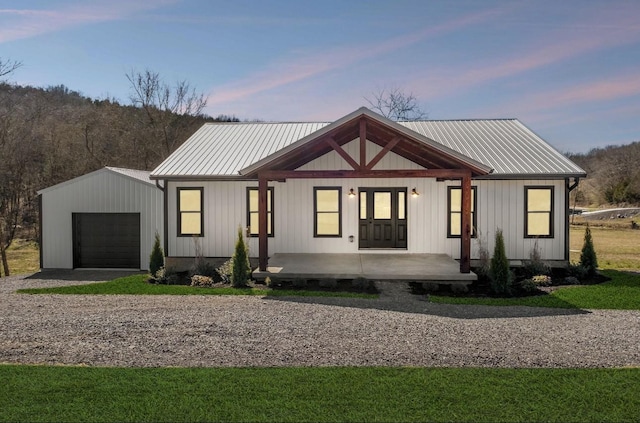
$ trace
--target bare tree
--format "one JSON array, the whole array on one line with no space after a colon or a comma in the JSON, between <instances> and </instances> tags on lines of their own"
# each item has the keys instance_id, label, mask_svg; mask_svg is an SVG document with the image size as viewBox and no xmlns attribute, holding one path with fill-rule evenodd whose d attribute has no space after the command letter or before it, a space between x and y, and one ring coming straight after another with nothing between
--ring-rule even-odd
<instances>
[{"instance_id":1,"label":"bare tree","mask_svg":"<svg viewBox=\"0 0 640 423\"><path fill-rule=\"evenodd\" d=\"M29 205L29 199L35 197L35 187L38 176L38 169L41 159L39 152L40 143L34 137L35 122L39 118L40 114L37 108L33 110L23 107L17 108L9 96L1 96L0 101L0 158L0 216L0 255L4 276L10 276L10 271L7 256L7 250L12 243L19 228L22 224L25 216L25 211Z\"/></svg>"},{"instance_id":2,"label":"bare tree","mask_svg":"<svg viewBox=\"0 0 640 423\"><path fill-rule=\"evenodd\" d=\"M130 83L131 91L130 99L133 105L145 111L145 119L144 126L147 131L147 148L153 149L149 153L154 152L159 155L158 159L163 159L173 152L186 135L191 135L185 133L201 116L207 101L203 93L198 93L186 80L178 81L173 87L163 81L158 73L147 70L140 72L131 70L126 76ZM154 147L157 141L162 141L161 151Z\"/></svg>"},{"instance_id":3,"label":"bare tree","mask_svg":"<svg viewBox=\"0 0 640 423\"><path fill-rule=\"evenodd\" d=\"M22 66L21 62L4 59L0 58L0 77L6 76L7 75L13 72Z\"/></svg>"},{"instance_id":4,"label":"bare tree","mask_svg":"<svg viewBox=\"0 0 640 423\"><path fill-rule=\"evenodd\" d=\"M426 119L428 115L420 106L416 97L411 93L407 94L397 88L391 89L383 89L373 94L373 99L365 98L373 110L392 120L399 121L413 121Z\"/></svg>"}]
</instances>

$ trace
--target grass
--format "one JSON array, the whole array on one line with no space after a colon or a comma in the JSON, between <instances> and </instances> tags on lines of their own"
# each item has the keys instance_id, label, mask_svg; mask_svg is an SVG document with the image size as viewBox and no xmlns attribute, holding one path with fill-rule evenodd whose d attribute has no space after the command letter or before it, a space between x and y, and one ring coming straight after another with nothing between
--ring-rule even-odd
<instances>
[{"instance_id":1,"label":"grass","mask_svg":"<svg viewBox=\"0 0 640 423\"><path fill-rule=\"evenodd\" d=\"M16 292L27 294L64 294L87 295L247 295L270 296L301 296L336 297L377 298L377 294L369 294L345 292L297 290L275 290L259 288L233 288L229 287L217 288L194 287L181 285L159 285L147 283L148 275L142 274L136 274L129 276L115 279L110 281L97 283L59 287L22 289Z\"/></svg>"},{"instance_id":2,"label":"grass","mask_svg":"<svg viewBox=\"0 0 640 423\"><path fill-rule=\"evenodd\" d=\"M474 304L498 306L509 306L516 305L538 307L596 309L640 310L640 274L627 273L622 271L640 271L640 231L630 229L630 223L618 219L611 221L603 221L589 222L600 269L606 275L613 279L603 284L561 288L548 295L514 298L490 298L431 296L431 302L455 304ZM570 230L570 261L579 262L584 237L585 223L581 220L579 225L571 225Z\"/></svg>"},{"instance_id":3,"label":"grass","mask_svg":"<svg viewBox=\"0 0 640 423\"><path fill-rule=\"evenodd\" d=\"M595 249L598 257L599 267L603 269L632 270L640 270L640 230L634 230L630 229L630 224L620 227L617 219L612 222L601 222L599 221L590 223L591 230ZM580 252L582 248L584 236L584 226L571 225L570 230L570 259L574 262L579 262ZM595 222L603 226L594 226Z\"/></svg>"},{"instance_id":4,"label":"grass","mask_svg":"<svg viewBox=\"0 0 640 423\"><path fill-rule=\"evenodd\" d=\"M34 241L29 241L22 239L16 239L8 249L7 252L7 258L11 274L16 275L33 273L39 270L39 253L38 244Z\"/></svg>"},{"instance_id":5,"label":"grass","mask_svg":"<svg viewBox=\"0 0 640 423\"><path fill-rule=\"evenodd\" d=\"M457 369L393 368L172 368L159 369L24 366L0 365L0 421L124 421L301 421L459 421L490 422L553 421L636 421L640 413L640 369L490 369L468 368Z\"/></svg>"},{"instance_id":6,"label":"grass","mask_svg":"<svg viewBox=\"0 0 640 423\"><path fill-rule=\"evenodd\" d=\"M546 295L510 298L498 298L458 297L438 296L434 295L430 296L431 301L437 303L486 305L501 306L524 306L562 308L597 309L640 310L640 274L635 274L612 270L606 270L602 272L612 280L598 285L572 286L560 288Z\"/></svg>"}]
</instances>

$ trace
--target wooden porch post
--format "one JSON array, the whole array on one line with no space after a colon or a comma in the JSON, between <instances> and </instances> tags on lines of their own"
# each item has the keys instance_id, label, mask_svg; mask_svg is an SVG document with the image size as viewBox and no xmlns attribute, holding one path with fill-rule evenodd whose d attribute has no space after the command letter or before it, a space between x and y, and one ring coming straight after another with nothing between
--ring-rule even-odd
<instances>
[{"instance_id":1,"label":"wooden porch post","mask_svg":"<svg viewBox=\"0 0 640 423\"><path fill-rule=\"evenodd\" d=\"M461 221L462 225L461 242L460 265L460 273L470 273L471 229L471 176L469 171L461 180L462 202L462 212Z\"/></svg>"},{"instance_id":2,"label":"wooden porch post","mask_svg":"<svg viewBox=\"0 0 640 423\"><path fill-rule=\"evenodd\" d=\"M268 226L267 211L267 191L268 179L260 174L259 179L258 192L259 196L258 207L258 219L259 229L258 233L259 241L259 267L260 271L266 271L268 262L268 235L267 230Z\"/></svg>"}]
</instances>

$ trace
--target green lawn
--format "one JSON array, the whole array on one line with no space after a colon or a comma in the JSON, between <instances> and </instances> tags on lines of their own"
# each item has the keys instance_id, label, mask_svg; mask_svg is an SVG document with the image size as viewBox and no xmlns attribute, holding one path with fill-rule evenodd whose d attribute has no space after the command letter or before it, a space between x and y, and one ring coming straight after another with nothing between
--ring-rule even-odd
<instances>
[{"instance_id":1,"label":"green lawn","mask_svg":"<svg viewBox=\"0 0 640 423\"><path fill-rule=\"evenodd\" d=\"M617 309L640 310L640 274L635 274L611 270L602 271L613 280L597 285L563 287L547 295L513 298L491 298L455 297L431 295L430 300L436 303L493 305L498 306L518 305L540 307L594 309ZM146 282L147 276L142 273L106 282L62 287L21 289L18 293L35 294L86 294L119 295L123 294L138 295L251 295L274 296L325 296L354 297L376 299L378 295L357 293L322 291L290 290L277 290L253 288L204 288L176 285L155 285Z\"/></svg>"},{"instance_id":2,"label":"green lawn","mask_svg":"<svg viewBox=\"0 0 640 423\"><path fill-rule=\"evenodd\" d=\"M148 275L142 274L136 274L105 282L61 287L24 289L16 291L20 293L31 294L71 294L94 295L98 294L105 295L247 295L270 296L306 296L339 297L378 298L377 294L369 294L345 292L298 290L276 290L261 288L208 288L179 285L159 285L147 283Z\"/></svg>"},{"instance_id":3,"label":"green lawn","mask_svg":"<svg viewBox=\"0 0 640 423\"><path fill-rule=\"evenodd\" d=\"M466 297L430 296L431 302L455 304L476 304L500 306L517 305L539 307L601 309L640 310L640 274L635 274L612 270L606 270L601 273L611 277L611 281L595 285L562 287L548 295L513 298L482 298Z\"/></svg>"},{"instance_id":4,"label":"green lawn","mask_svg":"<svg viewBox=\"0 0 640 423\"><path fill-rule=\"evenodd\" d=\"M539 421L606 422L636 421L640 415L640 369L504 369L342 368L168 368L162 369L100 368L0 365L0 421L124 421L362 421L464 421L517 422Z\"/></svg>"}]
</instances>

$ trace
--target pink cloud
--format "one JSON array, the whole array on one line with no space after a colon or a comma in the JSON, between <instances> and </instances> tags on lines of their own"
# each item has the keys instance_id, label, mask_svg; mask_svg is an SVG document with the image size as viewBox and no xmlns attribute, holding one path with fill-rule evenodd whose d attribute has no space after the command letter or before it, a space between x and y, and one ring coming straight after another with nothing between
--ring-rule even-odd
<instances>
[{"instance_id":1,"label":"pink cloud","mask_svg":"<svg viewBox=\"0 0 640 423\"><path fill-rule=\"evenodd\" d=\"M457 73L449 69L430 69L430 75L426 76L420 75L414 76L410 86L417 87L416 93L431 98L448 96L454 93L489 82L513 77L523 73L559 63L588 53L622 45L636 43L640 38L640 26L637 22L637 13L622 9L610 11L603 16L603 11L599 10L583 20L572 24L568 23L558 31L550 31L548 37L531 46L521 48L515 57L510 57L487 64L474 66L469 70ZM566 28L571 28L567 33Z\"/></svg>"},{"instance_id":2,"label":"pink cloud","mask_svg":"<svg viewBox=\"0 0 640 423\"><path fill-rule=\"evenodd\" d=\"M636 73L632 74L595 82L591 83L587 83L572 87L563 91L555 92L542 96L536 96L534 103L539 104L543 102L551 104L555 107L576 103L595 102L614 100L633 96L640 95L640 75Z\"/></svg>"},{"instance_id":3,"label":"pink cloud","mask_svg":"<svg viewBox=\"0 0 640 423\"><path fill-rule=\"evenodd\" d=\"M58 10L12 9L0 9L0 18L7 17L0 28L0 43L37 36L61 30L67 28L92 23L120 19L140 11L152 9L175 2L175 0L158 0L141 2L121 0L113 0L105 4L83 4Z\"/></svg>"},{"instance_id":4,"label":"pink cloud","mask_svg":"<svg viewBox=\"0 0 640 423\"><path fill-rule=\"evenodd\" d=\"M247 77L222 86L212 88L209 100L209 106L224 104L241 100L259 93L306 79L340 68L344 68L367 59L383 55L443 33L454 31L460 28L485 21L503 12L497 9L469 15L458 19L438 25L434 25L420 31L396 37L381 43L337 48L311 55L305 55L286 61L275 63L263 70L255 73Z\"/></svg>"}]
</instances>

